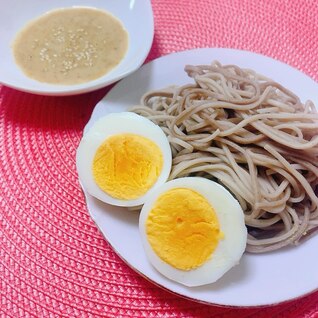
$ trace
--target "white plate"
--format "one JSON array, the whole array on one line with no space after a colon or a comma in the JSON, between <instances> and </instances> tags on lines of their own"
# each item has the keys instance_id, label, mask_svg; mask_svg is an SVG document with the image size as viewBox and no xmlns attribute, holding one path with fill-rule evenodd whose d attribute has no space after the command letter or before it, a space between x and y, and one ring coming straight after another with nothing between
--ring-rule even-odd
<instances>
[{"instance_id":1,"label":"white plate","mask_svg":"<svg viewBox=\"0 0 318 318\"><path fill-rule=\"evenodd\" d=\"M173 292L191 299L212 304L235 306L257 306L275 304L302 296L315 290L318 286L318 235L298 246L260 255L244 254L240 264L231 270L216 283L202 287L194 288L188 288L173 282L160 275L149 263L144 253L138 231L138 213L129 212L124 208L117 208L99 202L86 193L87 205L91 216L107 240L124 261L141 274L157 284ZM183 84L191 82L183 70L185 64L199 64L208 63L217 58L221 63L236 64L242 67L249 67L278 81L298 94L302 100L311 99L318 105L318 85L310 78L287 65L267 57L248 52L229 49L197 49L165 56L146 64L138 71L118 83L96 107L86 129L98 118L110 112L117 112L125 110L138 102L141 96L148 90L161 88L173 84Z\"/></svg>"},{"instance_id":2,"label":"white plate","mask_svg":"<svg viewBox=\"0 0 318 318\"><path fill-rule=\"evenodd\" d=\"M67 95L83 93L103 87L115 82L131 73L141 66L147 56L152 44L154 31L153 15L150 0L109 0L105 1L99 0L70 0L66 1L60 0L51 1L33 0L26 1L16 0L2 1L0 13L0 63L1 67L0 72L0 83L20 90L39 94L52 95ZM129 35L129 45L128 50L124 58L118 66L106 75L90 82L76 85L55 85L43 83L33 80L24 75L14 61L11 48L12 41L17 33L29 21L43 14L48 11L59 8L71 7L73 6L87 6L105 10L111 13L121 20Z\"/></svg>"}]
</instances>

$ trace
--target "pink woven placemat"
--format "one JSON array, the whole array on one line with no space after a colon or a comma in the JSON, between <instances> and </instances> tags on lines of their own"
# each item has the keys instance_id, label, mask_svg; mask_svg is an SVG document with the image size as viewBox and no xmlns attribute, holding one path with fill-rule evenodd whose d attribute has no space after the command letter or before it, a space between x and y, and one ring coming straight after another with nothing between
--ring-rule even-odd
<instances>
[{"instance_id":1,"label":"pink woven placemat","mask_svg":"<svg viewBox=\"0 0 318 318\"><path fill-rule=\"evenodd\" d=\"M50 97L36 96L0 86L0 317L203 317L294 317L309 318L318 317L318 292L295 301L267 308L238 309L209 306L183 299L153 285L134 272L120 260L99 232L89 216L77 178L75 166L75 154L83 129L95 105L106 93L107 89L75 97ZM155 38L148 60L173 52L196 47L227 47L249 50L279 59L303 71L314 79L318 80L318 6L315 0L290 1L276 0L263 1L233 0L178 0L152 0L155 22Z\"/></svg>"}]
</instances>

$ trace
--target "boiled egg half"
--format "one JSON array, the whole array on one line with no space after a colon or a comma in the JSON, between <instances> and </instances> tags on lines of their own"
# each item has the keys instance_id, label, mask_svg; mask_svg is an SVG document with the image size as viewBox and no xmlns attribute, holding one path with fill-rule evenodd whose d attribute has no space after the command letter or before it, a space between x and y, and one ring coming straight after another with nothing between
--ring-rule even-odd
<instances>
[{"instance_id":1,"label":"boiled egg half","mask_svg":"<svg viewBox=\"0 0 318 318\"><path fill-rule=\"evenodd\" d=\"M79 179L85 190L91 195L102 201L112 205L128 207L138 206L144 203L147 198L158 186L163 184L168 178L171 168L171 163L172 159L171 150L168 140L161 128L148 119L136 114L129 112L122 112L120 113L111 113L98 119L89 129L84 135L77 150L76 159L76 163Z\"/></svg>"},{"instance_id":2,"label":"boiled egg half","mask_svg":"<svg viewBox=\"0 0 318 318\"><path fill-rule=\"evenodd\" d=\"M247 238L247 231L244 221L244 215L241 207L236 199L232 196L230 192L220 185L208 179L199 177L186 177L169 181L158 188L145 203L141 211L139 221L139 228L143 245L148 259L153 266L162 274L170 279L189 287L203 285L215 282L234 266L238 264L245 250Z\"/></svg>"}]
</instances>

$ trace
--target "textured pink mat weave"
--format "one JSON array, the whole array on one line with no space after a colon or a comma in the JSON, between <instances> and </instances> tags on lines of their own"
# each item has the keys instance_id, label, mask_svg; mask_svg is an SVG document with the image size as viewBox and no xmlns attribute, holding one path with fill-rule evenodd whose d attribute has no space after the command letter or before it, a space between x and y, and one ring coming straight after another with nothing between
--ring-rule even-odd
<instances>
[{"instance_id":1,"label":"textured pink mat weave","mask_svg":"<svg viewBox=\"0 0 318 318\"><path fill-rule=\"evenodd\" d=\"M0 317L191 317L245 317L290 317L311 318L318 317L318 292L295 301L267 308L238 309L209 306L186 300L162 290L148 282L130 269L120 260L99 232L89 216L77 178L75 166L75 153L85 125L95 105L109 89L73 97L47 97L31 95L0 86ZM155 22L155 36L153 45L147 61L172 52L199 47L227 47L248 50L267 55L285 62L318 80L318 5L316 0L287 1L281 0L258 1L246 0L152 0Z\"/></svg>"}]
</instances>

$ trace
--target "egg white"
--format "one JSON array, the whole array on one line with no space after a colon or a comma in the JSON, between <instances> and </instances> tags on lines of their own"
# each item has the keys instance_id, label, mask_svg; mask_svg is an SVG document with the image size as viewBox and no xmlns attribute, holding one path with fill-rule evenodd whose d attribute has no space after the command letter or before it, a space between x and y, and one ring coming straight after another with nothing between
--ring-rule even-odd
<instances>
[{"instance_id":1,"label":"egg white","mask_svg":"<svg viewBox=\"0 0 318 318\"><path fill-rule=\"evenodd\" d=\"M84 135L81 140L76 153L76 165L79 178L81 185L89 194L106 203L117 206L130 207L138 206L144 203L146 199L158 186L163 184L168 178L171 168L172 157L170 145L168 140L161 128L148 119L134 113L128 112L121 112L119 113L111 113L98 119ZM123 134L130 133L145 137L154 142L161 150L163 157L163 165L161 173L152 188L144 195L138 198L130 200L123 200L112 197L102 190L96 183L93 177L92 166L94 157L99 146L109 137L116 134Z\"/></svg>"},{"instance_id":2,"label":"egg white","mask_svg":"<svg viewBox=\"0 0 318 318\"><path fill-rule=\"evenodd\" d=\"M238 264L246 248L247 230L244 221L244 214L241 207L236 199L231 195L229 191L217 183L207 179L199 177L185 177L169 181L156 190L147 200L141 211L139 221L139 229L145 252L150 262L161 274L174 281L190 287L208 284L215 282L234 266ZM224 234L224 238L220 240L217 247L213 253L211 258L198 268L188 271L179 270L164 262L153 250L147 239L146 228L145 223L154 203L161 194L173 188L189 188L199 193L205 197L215 210L220 225L220 229Z\"/></svg>"}]
</instances>

